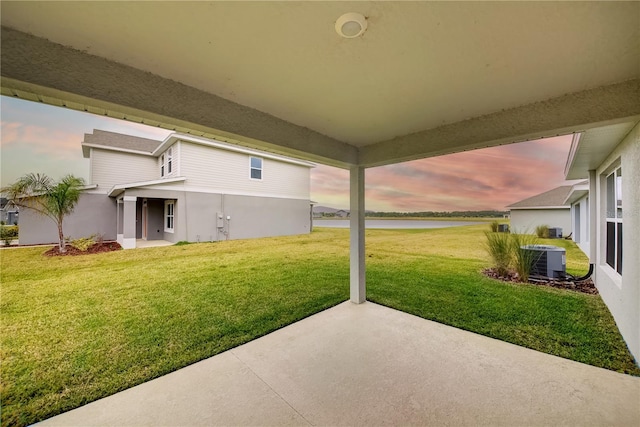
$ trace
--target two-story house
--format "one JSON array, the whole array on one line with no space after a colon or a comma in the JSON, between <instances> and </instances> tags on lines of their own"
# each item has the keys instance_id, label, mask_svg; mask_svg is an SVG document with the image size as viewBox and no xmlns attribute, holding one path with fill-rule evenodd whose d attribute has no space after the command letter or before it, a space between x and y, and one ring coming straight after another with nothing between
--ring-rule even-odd
<instances>
[{"instance_id":1,"label":"two-story house","mask_svg":"<svg viewBox=\"0 0 640 427\"><path fill-rule=\"evenodd\" d=\"M160 141L98 130L94 130L92 134L86 134L82 143L83 155L90 160L90 180L80 199L74 212L64 222L65 234L75 238L99 233L106 239L115 239L126 249L135 248L137 240L163 240L174 243L179 241L200 242L309 233L310 229L310 169L315 166L311 163L195 136L175 133ZM20 244L48 243L57 241L55 228L46 219L31 212L23 216L20 237Z\"/></svg>"}]
</instances>

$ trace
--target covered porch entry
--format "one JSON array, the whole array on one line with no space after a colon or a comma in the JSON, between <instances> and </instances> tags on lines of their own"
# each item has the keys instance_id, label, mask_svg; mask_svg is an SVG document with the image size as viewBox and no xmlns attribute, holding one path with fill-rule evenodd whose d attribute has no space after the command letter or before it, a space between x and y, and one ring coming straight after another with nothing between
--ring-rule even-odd
<instances>
[{"instance_id":1,"label":"covered porch entry","mask_svg":"<svg viewBox=\"0 0 640 427\"><path fill-rule=\"evenodd\" d=\"M140 246L137 242L150 242L154 241L171 243L166 233L173 234L175 199L170 199L139 197L123 193L117 200L117 240L124 249L131 249ZM150 245L141 245L147 247Z\"/></svg>"}]
</instances>

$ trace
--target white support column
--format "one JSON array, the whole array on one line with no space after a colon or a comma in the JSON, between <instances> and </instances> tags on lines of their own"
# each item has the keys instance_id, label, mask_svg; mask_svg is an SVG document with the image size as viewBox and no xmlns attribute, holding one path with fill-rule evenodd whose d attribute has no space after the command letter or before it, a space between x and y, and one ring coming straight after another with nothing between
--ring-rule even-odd
<instances>
[{"instance_id":1,"label":"white support column","mask_svg":"<svg viewBox=\"0 0 640 427\"><path fill-rule=\"evenodd\" d=\"M134 196L123 196L123 241L120 245L125 249L132 249L136 248L136 206L137 198Z\"/></svg>"},{"instance_id":2,"label":"white support column","mask_svg":"<svg viewBox=\"0 0 640 427\"><path fill-rule=\"evenodd\" d=\"M365 179L365 169L362 167L355 166L350 168L350 301L357 304L362 303L366 301L365 260L365 205L364 201Z\"/></svg>"}]
</instances>

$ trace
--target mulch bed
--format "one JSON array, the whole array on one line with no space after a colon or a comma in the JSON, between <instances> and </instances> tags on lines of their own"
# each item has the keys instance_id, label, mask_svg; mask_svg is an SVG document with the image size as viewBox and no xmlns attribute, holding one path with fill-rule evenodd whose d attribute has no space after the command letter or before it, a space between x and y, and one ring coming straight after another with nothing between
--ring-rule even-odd
<instances>
[{"instance_id":1,"label":"mulch bed","mask_svg":"<svg viewBox=\"0 0 640 427\"><path fill-rule=\"evenodd\" d=\"M74 256L109 252L113 251L122 250L122 248L120 244L116 242L105 242L101 243L96 243L90 247L86 251L82 251L73 247L69 245L66 245L66 253L60 253L57 246L55 246L46 251L43 255L48 256Z\"/></svg>"},{"instance_id":2,"label":"mulch bed","mask_svg":"<svg viewBox=\"0 0 640 427\"><path fill-rule=\"evenodd\" d=\"M575 281L554 279L537 279L531 278L527 283L541 286L545 286L569 290L593 295L598 294L598 291L591 279L584 280L579 282ZM522 283L519 278L518 274L514 272L510 272L505 276L501 276L492 268L483 270L483 274L488 277L506 282Z\"/></svg>"}]
</instances>

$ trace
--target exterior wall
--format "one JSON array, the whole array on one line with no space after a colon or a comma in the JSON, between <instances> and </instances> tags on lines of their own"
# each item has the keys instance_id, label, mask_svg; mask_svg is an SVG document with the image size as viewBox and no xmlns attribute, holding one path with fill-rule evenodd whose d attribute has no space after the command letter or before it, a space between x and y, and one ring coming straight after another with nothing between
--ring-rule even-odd
<instances>
[{"instance_id":1,"label":"exterior wall","mask_svg":"<svg viewBox=\"0 0 640 427\"><path fill-rule=\"evenodd\" d=\"M572 204L571 209L571 216L573 235L573 240L584 253L588 256L590 256L590 242L589 197L585 196Z\"/></svg>"},{"instance_id":2,"label":"exterior wall","mask_svg":"<svg viewBox=\"0 0 640 427\"><path fill-rule=\"evenodd\" d=\"M259 197L231 196L224 196L225 215L231 216L231 220L227 221L228 239L240 239L300 234L310 233L309 200L282 199Z\"/></svg>"},{"instance_id":3,"label":"exterior wall","mask_svg":"<svg viewBox=\"0 0 640 427\"><path fill-rule=\"evenodd\" d=\"M126 190L126 195L140 198L147 198L148 202L152 199L162 199L162 222L164 218L164 200L175 200L174 233L164 232L164 221L160 229L162 235L161 239L175 243L179 241L199 242L301 234L310 233L309 200L229 195L224 194L146 189ZM222 220L218 220L218 214L222 215ZM148 217L151 218L151 210Z\"/></svg>"},{"instance_id":4,"label":"exterior wall","mask_svg":"<svg viewBox=\"0 0 640 427\"><path fill-rule=\"evenodd\" d=\"M159 166L155 157L91 148L91 173L90 184L98 184L98 191L102 193L108 192L114 185L119 184L152 180L160 178Z\"/></svg>"},{"instance_id":5,"label":"exterior wall","mask_svg":"<svg viewBox=\"0 0 640 427\"><path fill-rule=\"evenodd\" d=\"M262 180L256 180L250 179L250 155L218 149L181 141L179 150L180 162L180 174L188 179L185 184L191 190L225 194L231 194L301 199L308 199L310 191L310 168L262 157L263 165Z\"/></svg>"},{"instance_id":6,"label":"exterior wall","mask_svg":"<svg viewBox=\"0 0 640 427\"><path fill-rule=\"evenodd\" d=\"M81 195L74 212L65 218L63 222L63 231L67 237L76 238L87 237L93 234L102 234L105 240L116 240L116 201L106 195L86 194ZM19 241L21 245L53 243L58 243L57 227L54 221L29 209L23 208L20 213Z\"/></svg>"},{"instance_id":7,"label":"exterior wall","mask_svg":"<svg viewBox=\"0 0 640 427\"><path fill-rule=\"evenodd\" d=\"M640 222L640 152L640 125L637 125L596 170L596 210L597 218L595 218L596 237L595 254L592 254L592 261L595 265L595 283L603 300L611 311L620 331L636 361L640 361L640 279ZM618 164L622 166L623 224L623 242L622 275L617 274L606 262L606 200L604 192L604 174Z\"/></svg>"},{"instance_id":8,"label":"exterior wall","mask_svg":"<svg viewBox=\"0 0 640 427\"><path fill-rule=\"evenodd\" d=\"M192 242L215 241L226 239L225 229L226 221L219 222L224 227L218 227L217 214L220 213L224 218L225 214L223 207L223 195L219 194L212 194L187 192L185 195L186 208L183 217L184 221L180 221L178 225L186 229L184 240Z\"/></svg>"},{"instance_id":9,"label":"exterior wall","mask_svg":"<svg viewBox=\"0 0 640 427\"><path fill-rule=\"evenodd\" d=\"M562 227L563 236L569 235L572 231L572 222L569 206L565 209L511 209L511 231L531 234L535 234L535 228L540 225L547 225L550 227Z\"/></svg>"}]
</instances>

